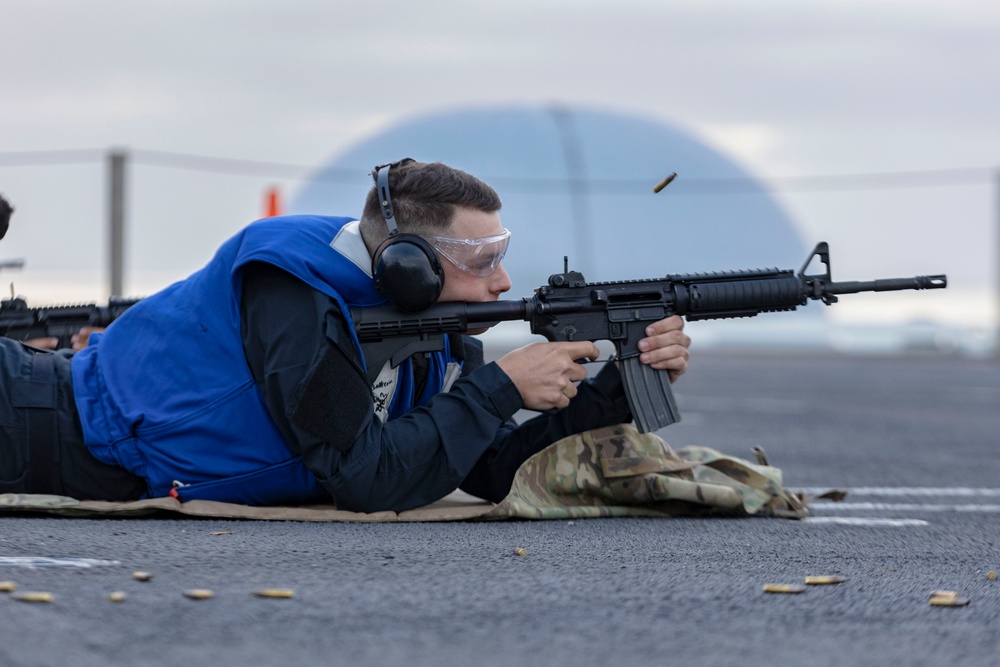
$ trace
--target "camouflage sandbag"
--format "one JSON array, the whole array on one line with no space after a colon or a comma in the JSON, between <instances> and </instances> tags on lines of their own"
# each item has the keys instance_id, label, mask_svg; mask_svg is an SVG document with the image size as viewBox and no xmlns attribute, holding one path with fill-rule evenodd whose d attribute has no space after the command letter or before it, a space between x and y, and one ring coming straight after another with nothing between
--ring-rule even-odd
<instances>
[{"instance_id":1,"label":"camouflage sandbag","mask_svg":"<svg viewBox=\"0 0 1000 667\"><path fill-rule=\"evenodd\" d=\"M509 518L556 519L625 516L701 516L713 514L747 515L768 512L776 516L803 518L809 514L801 499L782 488L782 471L769 465L760 449L757 464L723 454L710 448L691 446L673 451L667 443L653 433L641 434L631 425L620 425L587 432L560 440L525 462L518 471L509 495L483 518Z\"/></svg>"}]
</instances>

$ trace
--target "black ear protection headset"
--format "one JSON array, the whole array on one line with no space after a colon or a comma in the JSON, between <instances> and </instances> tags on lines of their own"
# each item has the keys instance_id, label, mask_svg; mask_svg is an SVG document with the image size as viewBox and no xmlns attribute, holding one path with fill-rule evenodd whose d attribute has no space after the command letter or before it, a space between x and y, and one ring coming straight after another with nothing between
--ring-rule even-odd
<instances>
[{"instance_id":1,"label":"black ear protection headset","mask_svg":"<svg viewBox=\"0 0 1000 667\"><path fill-rule=\"evenodd\" d=\"M444 286L444 270L434 248L423 238L414 234L399 233L394 215L389 185L389 169L415 162L410 157L399 161L376 166L371 174L375 181L379 204L390 235L376 248L372 260L372 274L378 289L396 309L406 312L418 312L424 310L436 302Z\"/></svg>"}]
</instances>

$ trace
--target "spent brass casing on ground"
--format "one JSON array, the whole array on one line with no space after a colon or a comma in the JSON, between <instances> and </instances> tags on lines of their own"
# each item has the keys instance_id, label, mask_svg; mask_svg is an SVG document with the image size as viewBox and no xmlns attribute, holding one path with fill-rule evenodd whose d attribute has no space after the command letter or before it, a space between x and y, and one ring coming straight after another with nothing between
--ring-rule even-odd
<instances>
[{"instance_id":1,"label":"spent brass casing on ground","mask_svg":"<svg viewBox=\"0 0 1000 667\"><path fill-rule=\"evenodd\" d=\"M774 593L795 594L804 592L807 588L803 585L799 584L776 584L771 583L763 585L763 591L767 593Z\"/></svg>"}]
</instances>

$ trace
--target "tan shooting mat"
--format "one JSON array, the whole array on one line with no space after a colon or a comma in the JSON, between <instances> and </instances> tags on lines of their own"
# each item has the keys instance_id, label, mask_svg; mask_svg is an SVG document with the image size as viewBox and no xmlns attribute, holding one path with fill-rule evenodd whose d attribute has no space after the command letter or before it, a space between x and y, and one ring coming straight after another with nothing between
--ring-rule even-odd
<instances>
[{"instance_id":1,"label":"tan shooting mat","mask_svg":"<svg viewBox=\"0 0 1000 667\"><path fill-rule=\"evenodd\" d=\"M791 518L805 518L809 500L783 489L781 470L770 465L760 448L754 448L756 463L729 456L707 447L691 446L674 450L656 434L641 434L629 424L590 431L558 441L527 460L518 470L510 494L500 503L487 502L458 491L428 506L400 512L359 513L341 510L332 505L262 507L198 500L183 503L170 497L121 502L78 500L61 496L26 494L0 494L0 513L39 513L69 517L102 517L126 518L169 514L207 518L331 522L385 522L523 519L565 519L628 516L658 517L765 514ZM837 491L826 496L838 498Z\"/></svg>"}]
</instances>

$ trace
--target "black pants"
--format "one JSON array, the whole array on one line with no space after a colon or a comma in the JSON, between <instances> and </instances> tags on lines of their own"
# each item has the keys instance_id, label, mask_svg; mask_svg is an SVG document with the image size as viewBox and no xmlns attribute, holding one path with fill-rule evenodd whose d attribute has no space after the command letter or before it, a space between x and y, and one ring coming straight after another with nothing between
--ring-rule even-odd
<instances>
[{"instance_id":1,"label":"black pants","mask_svg":"<svg viewBox=\"0 0 1000 667\"><path fill-rule=\"evenodd\" d=\"M62 495L79 499L124 500L140 498L146 491L145 481L120 467L107 465L94 458L84 444L82 431L74 401L70 370L72 353L68 351L51 352L38 350L6 338L0 338L0 493L40 493Z\"/></svg>"}]
</instances>

